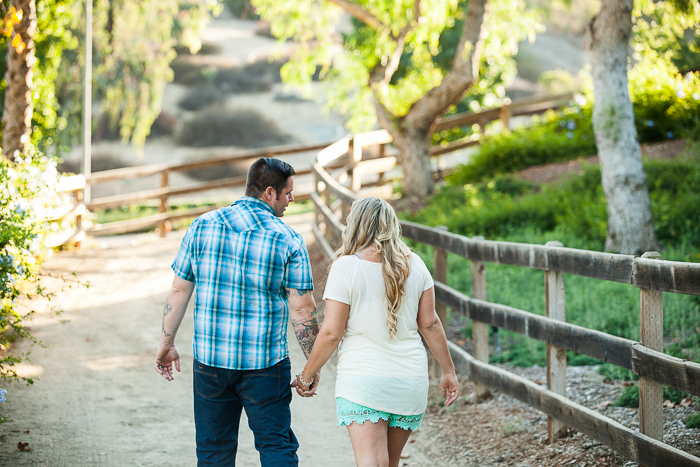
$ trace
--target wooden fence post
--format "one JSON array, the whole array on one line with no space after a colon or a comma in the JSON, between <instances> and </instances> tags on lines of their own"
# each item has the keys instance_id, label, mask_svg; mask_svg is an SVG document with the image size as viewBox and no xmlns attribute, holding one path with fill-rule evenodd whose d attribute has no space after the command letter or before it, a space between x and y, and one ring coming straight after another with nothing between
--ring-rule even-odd
<instances>
[{"instance_id":1,"label":"wooden fence post","mask_svg":"<svg viewBox=\"0 0 700 467\"><path fill-rule=\"evenodd\" d=\"M640 289L640 343L650 349L663 352L663 292L658 290ZM663 385L640 376L639 389L640 402L639 413L639 428L641 433L658 440L663 441ZM641 258L656 259L661 259L661 255L656 252L645 252Z\"/></svg>"},{"instance_id":2,"label":"wooden fence post","mask_svg":"<svg viewBox=\"0 0 700 467\"><path fill-rule=\"evenodd\" d=\"M501 121L503 126L503 130L508 130L509 128L509 122L511 115L511 109L509 105L505 105L500 108L499 115Z\"/></svg>"},{"instance_id":3,"label":"wooden fence post","mask_svg":"<svg viewBox=\"0 0 700 467\"><path fill-rule=\"evenodd\" d=\"M447 251L441 248L435 247L434 250L434 263L433 274L435 282L447 283ZM438 316L444 328L446 325L446 306L444 303L436 301L435 308ZM432 368L432 378L440 378L441 374L438 363L433 357ZM447 226L437 226L436 229L447 231Z\"/></svg>"},{"instance_id":4,"label":"wooden fence post","mask_svg":"<svg viewBox=\"0 0 700 467\"><path fill-rule=\"evenodd\" d=\"M489 359L489 334L489 324L480 322L472 321L473 331L472 335L474 348L474 356L477 360L488 363ZM472 297L481 300L487 300L486 276L486 265L484 262L471 260L472 286ZM474 389L477 403L489 398L491 394L489 388L482 384L474 382ZM483 237L473 237L472 240L483 240Z\"/></svg>"},{"instance_id":5,"label":"wooden fence post","mask_svg":"<svg viewBox=\"0 0 700 467\"><path fill-rule=\"evenodd\" d=\"M565 288L562 272L544 270L546 299L545 310L546 317L565 322ZM547 386L549 390L566 397L566 350L546 343ZM548 440L550 444L567 434L567 428L564 424L548 415ZM563 246L561 242L555 241L549 241L544 246L559 247Z\"/></svg>"},{"instance_id":6,"label":"wooden fence post","mask_svg":"<svg viewBox=\"0 0 700 467\"><path fill-rule=\"evenodd\" d=\"M168 220L164 220L159 223L159 229L160 237L162 238L166 236L167 230L169 230L170 224ZM166 189L169 185L169 170L164 170L161 174L161 188ZM160 199L159 213L164 213L168 211L168 197L163 195Z\"/></svg>"}]
</instances>

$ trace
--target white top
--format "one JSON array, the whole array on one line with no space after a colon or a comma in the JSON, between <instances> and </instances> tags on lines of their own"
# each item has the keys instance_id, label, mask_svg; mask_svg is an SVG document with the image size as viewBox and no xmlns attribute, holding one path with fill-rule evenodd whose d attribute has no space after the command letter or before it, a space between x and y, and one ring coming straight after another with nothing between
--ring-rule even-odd
<instances>
[{"instance_id":1,"label":"white top","mask_svg":"<svg viewBox=\"0 0 700 467\"><path fill-rule=\"evenodd\" d=\"M394 339L389 339L387 320L388 311L381 263L362 260L355 256L343 256L334 262L329 273L323 298L335 300L350 305L349 316L345 332L339 347L335 396L378 410L401 415L415 415L423 413L427 407L428 381L427 355L422 343L417 324L418 304L423 292L434 285L431 275L419 256L412 252L410 273L405 288L406 295L401 308Z\"/></svg>"}]
</instances>

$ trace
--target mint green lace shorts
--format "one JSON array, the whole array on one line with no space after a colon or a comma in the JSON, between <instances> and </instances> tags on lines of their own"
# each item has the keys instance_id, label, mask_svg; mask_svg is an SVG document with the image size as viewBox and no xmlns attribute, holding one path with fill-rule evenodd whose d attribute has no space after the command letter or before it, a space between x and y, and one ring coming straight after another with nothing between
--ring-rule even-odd
<instances>
[{"instance_id":1,"label":"mint green lace shorts","mask_svg":"<svg viewBox=\"0 0 700 467\"><path fill-rule=\"evenodd\" d=\"M354 422L362 425L366 420L376 424L380 419L389 421L389 427L398 427L405 430L418 431L424 414L412 415L406 415L394 414L369 408L365 406L349 401L341 397L336 397L337 419L337 426L347 426Z\"/></svg>"}]
</instances>

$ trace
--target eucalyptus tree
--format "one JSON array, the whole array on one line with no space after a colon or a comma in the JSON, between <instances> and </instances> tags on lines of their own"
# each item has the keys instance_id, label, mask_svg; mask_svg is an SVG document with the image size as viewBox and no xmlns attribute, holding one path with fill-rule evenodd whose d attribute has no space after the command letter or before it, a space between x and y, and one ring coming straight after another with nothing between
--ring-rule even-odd
<instances>
[{"instance_id":1,"label":"eucalyptus tree","mask_svg":"<svg viewBox=\"0 0 700 467\"><path fill-rule=\"evenodd\" d=\"M652 60L663 61L665 53L667 62L673 53L671 48L666 52L659 53L663 48L664 39L670 32L681 33L687 27L697 28L700 15L700 8L697 3L684 0L654 2L650 0L638 0L636 11L633 0L608 0L601 3L601 10L590 22L585 33L584 45L590 63L594 91L593 124L601 167L602 185L606 198L608 218L606 249L622 253L635 254L658 248L646 176L642 166L641 154L635 126L635 117L629 94L628 69L630 61L630 40L635 29L634 49L638 60ZM651 18L661 12L658 22Z\"/></svg>"},{"instance_id":2,"label":"eucalyptus tree","mask_svg":"<svg viewBox=\"0 0 700 467\"><path fill-rule=\"evenodd\" d=\"M320 65L322 78L330 81L329 104L334 108L349 115L350 126L355 130L371 128L376 122L389 132L399 152L399 158L404 170L404 190L408 195L422 198L435 191L429 157L430 134L438 118L476 84L485 88L488 82L480 79L480 68L498 64L517 51L517 43L535 27L537 13L533 10L525 10L523 2L516 0L470 0L466 2L447 0L325 0L252 0L259 14L271 23L271 32L282 39L292 38L301 43L294 57L282 70L284 82L300 84L309 82ZM354 31L342 34L342 51L337 51L338 35L336 31L342 12L354 18ZM458 39L446 65L442 37L454 27L459 27Z\"/></svg>"},{"instance_id":3,"label":"eucalyptus tree","mask_svg":"<svg viewBox=\"0 0 700 467\"><path fill-rule=\"evenodd\" d=\"M34 34L37 24L36 5L34 0L13 0L11 5L4 14L4 34L9 37L9 44L7 48L7 70L5 76L6 89L2 117L3 130L2 141L5 157L11 160L15 159L15 155L24 153L29 145L30 139L33 104L31 93L34 62Z\"/></svg>"}]
</instances>

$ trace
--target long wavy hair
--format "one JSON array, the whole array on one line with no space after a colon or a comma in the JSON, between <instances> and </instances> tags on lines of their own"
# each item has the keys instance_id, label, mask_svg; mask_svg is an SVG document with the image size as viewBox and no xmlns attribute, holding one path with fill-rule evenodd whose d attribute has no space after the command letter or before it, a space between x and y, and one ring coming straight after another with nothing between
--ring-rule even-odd
<instances>
[{"instance_id":1,"label":"long wavy hair","mask_svg":"<svg viewBox=\"0 0 700 467\"><path fill-rule=\"evenodd\" d=\"M410 263L411 251L401 238L401 227L394 210L388 202L375 197L368 197L354 201L346 222L346 227L342 234L342 244L335 253L333 261L342 256L355 254L373 245L381 259L388 308L387 323L390 339L394 338L397 332L397 325L402 303L405 295L405 285L410 272Z\"/></svg>"}]
</instances>

